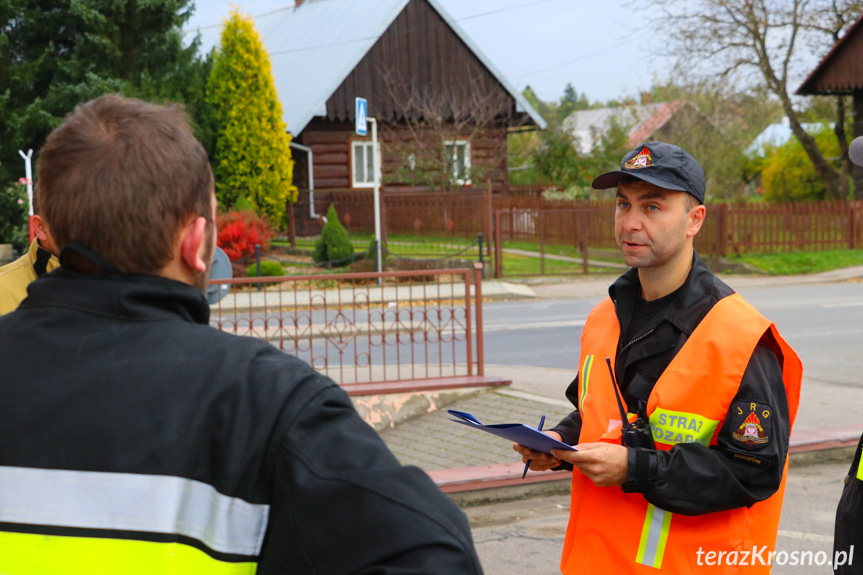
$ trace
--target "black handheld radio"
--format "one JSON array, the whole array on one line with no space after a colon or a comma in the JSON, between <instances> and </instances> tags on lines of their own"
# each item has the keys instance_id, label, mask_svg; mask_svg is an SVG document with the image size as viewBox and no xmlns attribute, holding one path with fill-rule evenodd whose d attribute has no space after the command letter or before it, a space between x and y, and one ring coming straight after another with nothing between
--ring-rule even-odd
<instances>
[{"instance_id":1,"label":"black handheld radio","mask_svg":"<svg viewBox=\"0 0 863 575\"><path fill-rule=\"evenodd\" d=\"M610 358L606 357L606 361L615 393L621 419L621 444L626 447L639 447L651 449L655 449L655 445L649 423L648 419L643 411L643 409L639 408L635 423L630 423L623 405L620 393L611 364Z\"/></svg>"}]
</instances>

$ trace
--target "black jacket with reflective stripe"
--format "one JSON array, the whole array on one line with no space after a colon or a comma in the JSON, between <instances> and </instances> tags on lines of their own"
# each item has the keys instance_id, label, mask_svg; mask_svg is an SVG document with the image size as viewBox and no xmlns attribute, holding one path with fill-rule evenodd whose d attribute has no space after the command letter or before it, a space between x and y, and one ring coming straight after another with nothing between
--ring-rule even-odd
<instances>
[{"instance_id":1,"label":"black jacket with reflective stripe","mask_svg":"<svg viewBox=\"0 0 863 575\"><path fill-rule=\"evenodd\" d=\"M0 484L29 471L47 487L33 495L22 480L15 484L25 497L39 497L36 507L53 497L68 497L80 484L106 480L104 511L118 509L110 493L140 495L142 507L163 490L190 494L186 500L162 503L179 507L183 532L163 535L227 561L258 560L258 573L481 573L466 518L420 469L401 466L369 425L360 419L343 389L302 362L259 340L228 335L209 326L209 308L201 293L190 286L154 276L86 275L62 268L35 281L20 309L0 319ZM148 521L159 527L164 518L154 512L129 511L141 529L113 525L113 519L65 528L43 525L45 534L152 539ZM244 529L263 513L265 531L257 551L236 547L230 528ZM4 510L0 502L0 531L14 531L27 522ZM206 493L214 493L211 513L193 506L207 499ZM194 522L216 521L216 533ZM50 477L62 478L53 495Z\"/></svg>"},{"instance_id":2,"label":"black jacket with reflective stripe","mask_svg":"<svg viewBox=\"0 0 863 575\"><path fill-rule=\"evenodd\" d=\"M848 474L845 478L845 484L838 506L836 515L833 562L835 575L860 575L863 571L863 467L861 467L861 451L863 451L863 436L861 436Z\"/></svg>"}]
</instances>

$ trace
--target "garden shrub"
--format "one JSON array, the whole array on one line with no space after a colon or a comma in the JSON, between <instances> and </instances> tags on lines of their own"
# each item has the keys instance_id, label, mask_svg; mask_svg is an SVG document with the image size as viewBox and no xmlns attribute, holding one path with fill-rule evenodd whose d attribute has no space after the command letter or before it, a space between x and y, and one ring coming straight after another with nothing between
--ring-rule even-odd
<instances>
[{"instance_id":1,"label":"garden shrub","mask_svg":"<svg viewBox=\"0 0 863 575\"><path fill-rule=\"evenodd\" d=\"M328 262L333 265L347 265L353 261L354 248L349 239L347 231L338 219L338 215L332 203L328 210L325 223L320 236L315 244L312 256L313 260L318 263L324 263Z\"/></svg>"},{"instance_id":2,"label":"garden shrub","mask_svg":"<svg viewBox=\"0 0 863 575\"><path fill-rule=\"evenodd\" d=\"M275 232L266 220L251 211L243 210L230 210L229 212L221 214L217 217L217 243L225 252L232 262L239 260L255 253L255 244L259 244L262 252L267 250L269 242L275 237Z\"/></svg>"},{"instance_id":3,"label":"garden shrub","mask_svg":"<svg viewBox=\"0 0 863 575\"><path fill-rule=\"evenodd\" d=\"M261 276L272 277L284 276L285 272L282 266L278 262L270 261L261 261ZM257 264L255 263L249 265L246 273L247 277L257 277Z\"/></svg>"},{"instance_id":4,"label":"garden shrub","mask_svg":"<svg viewBox=\"0 0 863 575\"><path fill-rule=\"evenodd\" d=\"M11 243L16 250L20 253L26 250L29 244L28 209L26 187L22 180L0 189L0 243Z\"/></svg>"}]
</instances>

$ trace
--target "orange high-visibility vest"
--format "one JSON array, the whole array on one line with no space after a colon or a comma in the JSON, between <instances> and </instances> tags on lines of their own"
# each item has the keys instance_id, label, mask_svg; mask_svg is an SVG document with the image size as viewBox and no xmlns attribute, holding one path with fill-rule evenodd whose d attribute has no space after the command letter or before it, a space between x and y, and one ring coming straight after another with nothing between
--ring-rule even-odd
<instances>
[{"instance_id":1,"label":"orange high-visibility vest","mask_svg":"<svg viewBox=\"0 0 863 575\"><path fill-rule=\"evenodd\" d=\"M788 466L786 460L781 485L774 495L749 507L694 516L677 515L649 504L641 493L624 493L620 487L597 487L576 469L573 473L571 512L560 567L565 575L617 574L768 573L770 553L774 551ZM713 447L753 351L763 335L769 330L782 351L783 375L792 426L798 409L802 369L798 356L779 335L774 325L735 293L719 301L704 318L658 380L648 399L647 411L657 450L669 450L678 442L698 442ZM611 299L604 300L591 312L582 333L578 404L582 419L580 443L604 441L620 445L620 415L605 358L616 359L620 328Z\"/></svg>"}]
</instances>

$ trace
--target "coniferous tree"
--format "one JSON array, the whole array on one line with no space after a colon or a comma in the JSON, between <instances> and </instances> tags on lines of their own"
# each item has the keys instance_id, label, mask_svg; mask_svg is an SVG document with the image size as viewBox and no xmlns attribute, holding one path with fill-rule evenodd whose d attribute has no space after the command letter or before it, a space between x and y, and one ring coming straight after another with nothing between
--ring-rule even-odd
<instances>
[{"instance_id":1,"label":"coniferous tree","mask_svg":"<svg viewBox=\"0 0 863 575\"><path fill-rule=\"evenodd\" d=\"M207 89L207 100L212 105L216 124L213 164L217 194L222 205L234 206L241 197L250 202L260 214L267 216L282 226L286 223L285 207L287 201L296 202L297 189L292 184L293 165L289 146L290 138L282 117L282 108L274 87L269 56L265 51L251 19L234 10L223 29L220 46L216 51Z\"/></svg>"},{"instance_id":2,"label":"coniferous tree","mask_svg":"<svg viewBox=\"0 0 863 575\"><path fill-rule=\"evenodd\" d=\"M203 102L203 82L205 62L197 57L197 41L184 45L181 28L191 15L193 0L128 0L113 2L101 0L0 0L0 120L0 180L16 179L23 174L23 164L17 154L17 149L39 149L48 133L78 104L108 92L117 92L156 101L170 100L190 103L189 109L195 120L205 110L192 102Z\"/></svg>"}]
</instances>

